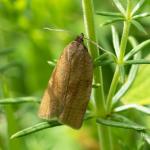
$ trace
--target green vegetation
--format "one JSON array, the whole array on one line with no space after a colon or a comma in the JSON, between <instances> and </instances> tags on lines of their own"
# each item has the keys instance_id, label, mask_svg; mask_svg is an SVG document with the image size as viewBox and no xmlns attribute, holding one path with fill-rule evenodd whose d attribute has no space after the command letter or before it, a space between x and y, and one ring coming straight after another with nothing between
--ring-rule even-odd
<instances>
[{"instance_id":1,"label":"green vegetation","mask_svg":"<svg viewBox=\"0 0 150 150\"><path fill-rule=\"evenodd\" d=\"M0 3L0 150L52 150L99 150L150 150L150 128L149 124L150 116L150 92L149 88L150 82L150 56L149 52L150 46L150 32L149 28L150 22L150 1L146 0L109 0L105 1L93 0L72 1L68 0L54 0L50 1L32 0L29 1L25 0L1 0ZM92 57L94 66L93 89L91 97L84 120L84 124L80 130L75 130L59 123L55 119L48 122L42 121L37 115L40 101L49 79L52 71L64 47L80 33L85 33L85 43Z\"/></svg>"}]
</instances>

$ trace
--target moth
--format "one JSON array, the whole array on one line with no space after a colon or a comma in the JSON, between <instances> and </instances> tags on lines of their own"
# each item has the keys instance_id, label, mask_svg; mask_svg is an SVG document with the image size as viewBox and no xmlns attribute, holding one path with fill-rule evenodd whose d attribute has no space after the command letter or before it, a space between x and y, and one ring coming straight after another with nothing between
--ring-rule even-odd
<instances>
[{"instance_id":1,"label":"moth","mask_svg":"<svg viewBox=\"0 0 150 150\"><path fill-rule=\"evenodd\" d=\"M44 119L49 120L53 118L57 118L60 123L65 124L73 128L78 129L81 127L86 109L90 98L92 86L93 70L93 65L92 60L88 52L88 51L83 42L84 35L82 33L79 37L78 35L77 38L66 46L63 51L53 71L46 90L42 99L41 104L39 110L39 117Z\"/></svg>"}]
</instances>

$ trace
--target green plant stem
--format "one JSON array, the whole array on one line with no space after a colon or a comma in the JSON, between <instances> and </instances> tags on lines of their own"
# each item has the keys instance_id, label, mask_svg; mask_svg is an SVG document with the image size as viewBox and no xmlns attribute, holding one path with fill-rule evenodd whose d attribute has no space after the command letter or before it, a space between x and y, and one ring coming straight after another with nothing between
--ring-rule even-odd
<instances>
[{"instance_id":1,"label":"green plant stem","mask_svg":"<svg viewBox=\"0 0 150 150\"><path fill-rule=\"evenodd\" d=\"M97 115L104 117L106 114L105 101L104 97L103 82L102 71L101 67L97 68L94 69L94 83L100 83L101 86L93 90L94 94L94 98L96 106L96 109ZM87 37L91 40L95 42L97 42L95 34L94 16L93 9L93 1L91 0L82 0L83 11L84 21L85 28ZM98 125L98 130L100 141L100 149L103 150L112 150L112 144L110 130L109 128L101 125ZM99 54L98 50L96 46L89 42L88 41L88 46L89 52L90 52L93 59L93 60L99 56Z\"/></svg>"},{"instance_id":2,"label":"green plant stem","mask_svg":"<svg viewBox=\"0 0 150 150\"><path fill-rule=\"evenodd\" d=\"M119 63L122 64L123 62L124 57L127 43L129 32L131 21L131 15L130 17L131 13L131 0L128 0L127 3L126 19L124 22L123 32L121 40L120 48Z\"/></svg>"},{"instance_id":3,"label":"green plant stem","mask_svg":"<svg viewBox=\"0 0 150 150\"><path fill-rule=\"evenodd\" d=\"M123 63L123 59L125 54L125 51L127 43L128 35L130 26L130 22L128 20L124 22L124 25L122 37L121 41L120 50L119 62L120 64Z\"/></svg>"},{"instance_id":4,"label":"green plant stem","mask_svg":"<svg viewBox=\"0 0 150 150\"><path fill-rule=\"evenodd\" d=\"M95 42L97 42L95 34L95 28L93 15L93 7L92 0L82 0L83 9L84 21L87 37L91 40ZM94 69L94 83L100 83L101 85L100 87L94 90L94 97L96 105L96 106L98 109L98 115L104 116L105 114L105 101L104 96L103 83L102 72L101 67ZM99 56L99 52L97 47L89 41L87 42L89 51L93 59L93 60Z\"/></svg>"},{"instance_id":5,"label":"green plant stem","mask_svg":"<svg viewBox=\"0 0 150 150\"><path fill-rule=\"evenodd\" d=\"M109 91L107 98L107 104L106 102L107 106L107 113L109 114L111 112L112 104L112 99L115 93L117 85L118 85L119 73L119 67L117 64L115 71L111 85Z\"/></svg>"},{"instance_id":6,"label":"green plant stem","mask_svg":"<svg viewBox=\"0 0 150 150\"><path fill-rule=\"evenodd\" d=\"M127 3L126 19L124 22L123 32L122 35L120 47L120 51L118 61L118 65L116 67L112 82L111 84L107 98L107 113L109 114L111 112L112 106L112 99L115 93L118 83L120 75L119 72L119 67L123 65L124 61L124 57L126 49L128 38L130 28L131 20L132 19L130 15L131 15L131 0L128 0Z\"/></svg>"}]
</instances>

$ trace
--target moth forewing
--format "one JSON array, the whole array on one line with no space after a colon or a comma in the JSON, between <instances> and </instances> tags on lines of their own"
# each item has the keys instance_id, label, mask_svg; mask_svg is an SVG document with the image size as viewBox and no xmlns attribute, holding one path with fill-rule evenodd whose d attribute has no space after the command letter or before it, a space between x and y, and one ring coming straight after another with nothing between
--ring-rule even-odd
<instances>
[{"instance_id":1,"label":"moth forewing","mask_svg":"<svg viewBox=\"0 0 150 150\"><path fill-rule=\"evenodd\" d=\"M39 111L39 117L45 119L49 120L50 119L56 117L58 117L60 113L61 107L62 103L61 105L60 99L63 97L66 90L65 88L67 87L67 82L65 81L68 81L69 75L67 69L68 71L68 64L66 60L66 57L64 60L65 55L65 53L64 55L65 49L61 56L58 62L57 63L56 67L55 67L48 84L48 88L46 90L42 99ZM62 68L64 69L59 69Z\"/></svg>"},{"instance_id":2,"label":"moth forewing","mask_svg":"<svg viewBox=\"0 0 150 150\"><path fill-rule=\"evenodd\" d=\"M48 88L46 89L44 94L42 100L39 111L39 117L44 119L48 120L54 117L57 117L58 107L58 103L59 105L58 101L53 92L55 91L52 89L53 85L52 87L53 83L53 79L52 77L49 81L48 86ZM53 78L53 74L55 73L55 71L54 69L52 76Z\"/></svg>"},{"instance_id":3,"label":"moth forewing","mask_svg":"<svg viewBox=\"0 0 150 150\"><path fill-rule=\"evenodd\" d=\"M89 99L90 99L91 90L92 86L93 66L92 61L87 49L86 48L83 43L83 37L82 35L78 37L77 38L77 39L69 44L64 50L55 68L49 83L48 88L45 93L42 100L40 109L39 114L42 118L50 119L52 117L57 117L60 122L68 125L72 127L73 128L80 128L82 124L83 119Z\"/></svg>"}]
</instances>

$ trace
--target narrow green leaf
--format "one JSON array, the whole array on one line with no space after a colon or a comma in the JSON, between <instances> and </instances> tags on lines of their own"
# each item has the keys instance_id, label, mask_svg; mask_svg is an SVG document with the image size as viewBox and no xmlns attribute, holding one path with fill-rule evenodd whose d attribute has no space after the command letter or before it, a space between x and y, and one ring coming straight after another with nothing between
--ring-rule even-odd
<instances>
[{"instance_id":1,"label":"narrow green leaf","mask_svg":"<svg viewBox=\"0 0 150 150\"><path fill-rule=\"evenodd\" d=\"M130 60L123 62L128 65L135 64L150 64L150 60L140 59L138 60Z\"/></svg>"},{"instance_id":2,"label":"narrow green leaf","mask_svg":"<svg viewBox=\"0 0 150 150\"><path fill-rule=\"evenodd\" d=\"M130 109L134 109L142 112L148 115L150 115L150 109L146 107L140 105L134 104L129 104L121 106L115 108L114 111L115 112L120 112L125 111Z\"/></svg>"},{"instance_id":3,"label":"narrow green leaf","mask_svg":"<svg viewBox=\"0 0 150 150\"><path fill-rule=\"evenodd\" d=\"M51 120L53 121L39 123L30 127L20 131L12 135L11 138L12 139L24 136L28 135L33 133L44 129L58 126L63 125L61 124L55 120Z\"/></svg>"},{"instance_id":4,"label":"narrow green leaf","mask_svg":"<svg viewBox=\"0 0 150 150\"><path fill-rule=\"evenodd\" d=\"M60 123L56 120L51 120L49 121L38 123L32 126L22 130L12 135L11 138L12 139L28 135L42 130L45 129L54 127L62 125L64 125ZM84 120L88 120L93 118L94 116L89 113L86 112L84 119Z\"/></svg>"},{"instance_id":5,"label":"narrow green leaf","mask_svg":"<svg viewBox=\"0 0 150 150\"><path fill-rule=\"evenodd\" d=\"M135 14L141 7L144 3L146 1L144 0L140 0L133 9L131 13L131 15Z\"/></svg>"},{"instance_id":6,"label":"narrow green leaf","mask_svg":"<svg viewBox=\"0 0 150 150\"><path fill-rule=\"evenodd\" d=\"M123 17L121 13L118 13L114 12L116 13L112 12L96 12L97 15L105 16L114 17Z\"/></svg>"},{"instance_id":7,"label":"narrow green leaf","mask_svg":"<svg viewBox=\"0 0 150 150\"><path fill-rule=\"evenodd\" d=\"M137 126L140 126L138 124L129 119L124 116L117 113L116 114L112 114L111 117L112 118L116 120L117 118L117 121L124 122ZM149 129L145 127L140 125L141 127L146 128L142 131L141 129L140 133L138 129L138 133L142 134L140 135L144 137L145 135L145 139L143 140L148 140L150 143L150 138L148 134L144 132Z\"/></svg>"},{"instance_id":8,"label":"narrow green leaf","mask_svg":"<svg viewBox=\"0 0 150 150\"><path fill-rule=\"evenodd\" d=\"M111 26L112 32L113 46L114 46L115 52L117 57L119 57L120 50L119 45L119 37L117 32L114 26L113 25Z\"/></svg>"},{"instance_id":9,"label":"narrow green leaf","mask_svg":"<svg viewBox=\"0 0 150 150\"><path fill-rule=\"evenodd\" d=\"M128 129L132 129L138 131L145 131L146 129L144 126L136 124L132 124L127 122L121 122L108 119L107 119L100 118L96 119L97 123L108 126L120 128Z\"/></svg>"},{"instance_id":10,"label":"narrow green leaf","mask_svg":"<svg viewBox=\"0 0 150 150\"><path fill-rule=\"evenodd\" d=\"M111 119L117 121L122 122L126 122L132 124L137 125L135 122L124 116L117 113L115 113L111 115Z\"/></svg>"},{"instance_id":11,"label":"narrow green leaf","mask_svg":"<svg viewBox=\"0 0 150 150\"><path fill-rule=\"evenodd\" d=\"M108 56L108 53L105 53L97 57L94 61L94 63L101 61L106 57Z\"/></svg>"},{"instance_id":12,"label":"narrow green leaf","mask_svg":"<svg viewBox=\"0 0 150 150\"><path fill-rule=\"evenodd\" d=\"M115 62L111 60L107 60L105 61L104 61L99 64L100 66L104 66Z\"/></svg>"},{"instance_id":13,"label":"narrow green leaf","mask_svg":"<svg viewBox=\"0 0 150 150\"><path fill-rule=\"evenodd\" d=\"M120 79L121 83L124 83L125 81L125 70L124 65L120 65L119 67L120 75Z\"/></svg>"},{"instance_id":14,"label":"narrow green leaf","mask_svg":"<svg viewBox=\"0 0 150 150\"><path fill-rule=\"evenodd\" d=\"M125 15L125 10L119 0L113 0L114 3L120 12L124 15Z\"/></svg>"},{"instance_id":15,"label":"narrow green leaf","mask_svg":"<svg viewBox=\"0 0 150 150\"><path fill-rule=\"evenodd\" d=\"M123 85L118 91L113 98L112 103L113 101L113 106L116 105L121 98L129 89L133 83L135 79L139 66L140 65L132 65L132 66L129 73L128 78L125 84L123 84ZM133 47L136 47L137 43L135 39L132 37L130 37L129 40ZM141 55L139 51L138 53L134 55L134 60L140 59L141 57Z\"/></svg>"},{"instance_id":16,"label":"narrow green leaf","mask_svg":"<svg viewBox=\"0 0 150 150\"><path fill-rule=\"evenodd\" d=\"M61 29L53 28L46 27L44 28L43 29L51 31L62 32L70 32L70 31L63 29Z\"/></svg>"},{"instance_id":17,"label":"narrow green leaf","mask_svg":"<svg viewBox=\"0 0 150 150\"><path fill-rule=\"evenodd\" d=\"M104 60L106 61L101 61L97 62L94 64L94 68L101 66L104 66L115 62L111 60Z\"/></svg>"},{"instance_id":18,"label":"narrow green leaf","mask_svg":"<svg viewBox=\"0 0 150 150\"><path fill-rule=\"evenodd\" d=\"M137 123L124 116L117 113L113 113L110 117L111 117L111 119L116 121L119 122L117 121L121 122L125 122L123 123L127 124L125 123L136 126L140 126L140 128L146 128L144 130L139 132L139 131L138 129L138 133L142 133L148 130L149 129L145 127L145 126L137 124Z\"/></svg>"},{"instance_id":19,"label":"narrow green leaf","mask_svg":"<svg viewBox=\"0 0 150 150\"><path fill-rule=\"evenodd\" d=\"M124 60L127 60L133 56L133 55L142 50L142 48L143 48L149 44L150 44L150 39L147 40L141 43L134 48L125 56Z\"/></svg>"},{"instance_id":20,"label":"narrow green leaf","mask_svg":"<svg viewBox=\"0 0 150 150\"><path fill-rule=\"evenodd\" d=\"M33 102L40 103L40 98L36 97L18 97L14 98L10 98L0 99L0 104L17 104L26 103Z\"/></svg>"},{"instance_id":21,"label":"narrow green leaf","mask_svg":"<svg viewBox=\"0 0 150 150\"><path fill-rule=\"evenodd\" d=\"M146 133L142 132L141 135L148 144L150 145L150 135Z\"/></svg>"},{"instance_id":22,"label":"narrow green leaf","mask_svg":"<svg viewBox=\"0 0 150 150\"><path fill-rule=\"evenodd\" d=\"M94 63L94 67L96 67L100 66L101 63L105 61L104 58L108 56L108 53L105 53L101 55L95 59L93 65Z\"/></svg>"},{"instance_id":23,"label":"narrow green leaf","mask_svg":"<svg viewBox=\"0 0 150 150\"><path fill-rule=\"evenodd\" d=\"M133 36L129 36L129 38L128 39L132 47L135 48L138 44L136 40Z\"/></svg>"},{"instance_id":24,"label":"narrow green leaf","mask_svg":"<svg viewBox=\"0 0 150 150\"><path fill-rule=\"evenodd\" d=\"M55 65L57 64L53 61L48 61L48 64L53 67L57 66Z\"/></svg>"},{"instance_id":25,"label":"narrow green leaf","mask_svg":"<svg viewBox=\"0 0 150 150\"><path fill-rule=\"evenodd\" d=\"M105 22L99 25L102 26L100 27L107 25L108 25L121 21L125 20L122 18L114 18L116 19L112 19Z\"/></svg>"},{"instance_id":26,"label":"narrow green leaf","mask_svg":"<svg viewBox=\"0 0 150 150\"><path fill-rule=\"evenodd\" d=\"M148 12L144 12L146 13L143 13L136 15L131 18L136 19L138 19L146 17L149 17L150 15L150 13Z\"/></svg>"},{"instance_id":27,"label":"narrow green leaf","mask_svg":"<svg viewBox=\"0 0 150 150\"><path fill-rule=\"evenodd\" d=\"M145 34L147 34L147 33L142 24L139 22L135 20L132 20L131 22L137 29Z\"/></svg>"}]
</instances>

